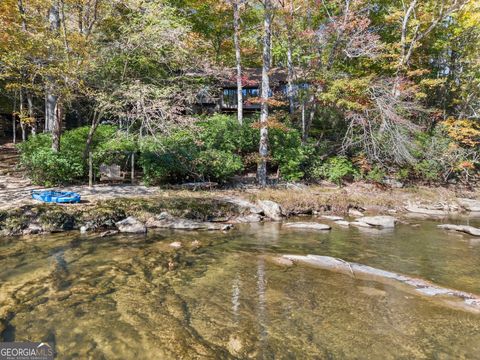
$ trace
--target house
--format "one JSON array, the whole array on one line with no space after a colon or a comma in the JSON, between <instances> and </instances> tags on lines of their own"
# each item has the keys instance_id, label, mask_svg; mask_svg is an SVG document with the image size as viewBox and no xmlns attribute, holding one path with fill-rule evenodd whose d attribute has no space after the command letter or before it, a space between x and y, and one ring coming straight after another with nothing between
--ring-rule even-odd
<instances>
[{"instance_id":1,"label":"house","mask_svg":"<svg viewBox=\"0 0 480 360\"><path fill-rule=\"evenodd\" d=\"M199 103L199 112L233 112L237 111L237 82L235 69L231 69L218 81L219 89L206 88L203 92L198 95ZM260 103L258 100L261 96L262 68L248 68L242 70L243 108L244 112L254 112L260 110ZM274 97L278 100L286 100L287 96L287 70L279 68L275 68L270 70L270 97ZM296 85L295 88L305 87L307 85Z\"/></svg>"}]
</instances>

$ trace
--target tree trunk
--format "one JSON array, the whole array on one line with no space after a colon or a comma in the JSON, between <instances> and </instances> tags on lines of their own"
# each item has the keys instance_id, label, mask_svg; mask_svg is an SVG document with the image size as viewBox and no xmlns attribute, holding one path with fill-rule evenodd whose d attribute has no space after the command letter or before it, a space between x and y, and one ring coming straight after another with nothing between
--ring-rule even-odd
<instances>
[{"instance_id":1,"label":"tree trunk","mask_svg":"<svg viewBox=\"0 0 480 360\"><path fill-rule=\"evenodd\" d=\"M267 167L268 145L268 112L269 86L269 74L271 57L271 53L270 49L271 45L271 0L265 0L264 5L265 10L264 21L263 57L262 76L261 103L260 130L259 157L260 157L257 169L257 180L260 186L265 187L267 182Z\"/></svg>"},{"instance_id":2,"label":"tree trunk","mask_svg":"<svg viewBox=\"0 0 480 360\"><path fill-rule=\"evenodd\" d=\"M47 90L46 98L45 115L45 132L52 132L56 121L56 111L58 99L58 96L54 95L52 91L51 90Z\"/></svg>"},{"instance_id":3,"label":"tree trunk","mask_svg":"<svg viewBox=\"0 0 480 360\"><path fill-rule=\"evenodd\" d=\"M24 111L24 106L23 91L24 90L20 89L19 94L19 113L21 133L22 141L25 141L26 139L25 124L23 119L24 119L25 112Z\"/></svg>"},{"instance_id":4,"label":"tree trunk","mask_svg":"<svg viewBox=\"0 0 480 360\"><path fill-rule=\"evenodd\" d=\"M61 124L63 113L60 117L59 114L64 112L58 102L58 95L54 93L54 87L53 85L54 81L51 77L47 77L47 82L50 84L47 86L46 105L46 112L45 121L46 131L52 131L52 151L58 152L60 148ZM52 6L50 7L48 16L50 25L50 30L55 33L58 34L60 27L60 14L57 2L53 2Z\"/></svg>"},{"instance_id":5,"label":"tree trunk","mask_svg":"<svg viewBox=\"0 0 480 360\"><path fill-rule=\"evenodd\" d=\"M56 152L60 151L60 137L61 133L62 121L64 115L62 106L57 101L57 105L54 112L54 121L52 131L52 149L55 153Z\"/></svg>"},{"instance_id":6,"label":"tree trunk","mask_svg":"<svg viewBox=\"0 0 480 360\"><path fill-rule=\"evenodd\" d=\"M288 37L287 42L287 95L289 103L289 111L291 115L295 109L294 99L293 88L293 73L294 71L293 66L292 45L293 35L292 33L294 10L293 0L290 0L289 9L289 17L287 27Z\"/></svg>"},{"instance_id":7,"label":"tree trunk","mask_svg":"<svg viewBox=\"0 0 480 360\"><path fill-rule=\"evenodd\" d=\"M305 140L307 136L306 134L307 124L306 126L305 108L305 101L303 101L301 107L301 115L302 133L302 143L305 143Z\"/></svg>"},{"instance_id":8,"label":"tree trunk","mask_svg":"<svg viewBox=\"0 0 480 360\"><path fill-rule=\"evenodd\" d=\"M36 135L37 131L37 124L36 120L34 116L33 105L33 97L31 93L29 92L27 92L27 101L28 111L28 115L31 120L31 125L30 123L31 129L31 135L34 136Z\"/></svg>"},{"instance_id":9,"label":"tree trunk","mask_svg":"<svg viewBox=\"0 0 480 360\"><path fill-rule=\"evenodd\" d=\"M17 107L16 103L17 99L16 94L15 92L13 105L12 120L12 141L14 145L16 142L16 109Z\"/></svg>"},{"instance_id":10,"label":"tree trunk","mask_svg":"<svg viewBox=\"0 0 480 360\"><path fill-rule=\"evenodd\" d=\"M238 4L238 0L232 0L233 11L234 17L234 40L236 60L236 67L237 73L236 77L237 83L237 118L240 125L244 124L243 123L243 98L242 75L241 57L240 40L240 17Z\"/></svg>"},{"instance_id":11,"label":"tree trunk","mask_svg":"<svg viewBox=\"0 0 480 360\"><path fill-rule=\"evenodd\" d=\"M83 159L85 163L86 162L88 158L91 149L91 145L93 140L93 137L102 117L102 113L95 110L94 114L93 115L92 122L87 138L85 150L83 155Z\"/></svg>"}]
</instances>

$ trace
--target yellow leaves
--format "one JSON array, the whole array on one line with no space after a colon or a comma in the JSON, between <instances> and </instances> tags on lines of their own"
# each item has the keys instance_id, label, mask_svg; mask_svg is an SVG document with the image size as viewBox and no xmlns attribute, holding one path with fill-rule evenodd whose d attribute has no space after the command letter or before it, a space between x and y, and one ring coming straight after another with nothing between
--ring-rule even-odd
<instances>
[{"instance_id":1,"label":"yellow leaves","mask_svg":"<svg viewBox=\"0 0 480 360\"><path fill-rule=\"evenodd\" d=\"M429 69L417 69L409 71L407 73L408 78L409 77L419 77L430 73L432 71Z\"/></svg>"},{"instance_id":2,"label":"yellow leaves","mask_svg":"<svg viewBox=\"0 0 480 360\"><path fill-rule=\"evenodd\" d=\"M432 88L438 87L445 84L446 80L445 78L440 78L432 79L426 78L428 79L423 79L419 84L429 89L434 89Z\"/></svg>"},{"instance_id":3,"label":"yellow leaves","mask_svg":"<svg viewBox=\"0 0 480 360\"><path fill-rule=\"evenodd\" d=\"M384 19L385 23L395 23L402 20L402 19L404 15L403 10L402 12L399 8L398 10L389 12L385 15Z\"/></svg>"},{"instance_id":4,"label":"yellow leaves","mask_svg":"<svg viewBox=\"0 0 480 360\"><path fill-rule=\"evenodd\" d=\"M480 146L480 124L474 121L466 119L461 119L449 118L441 123L446 129L449 136L456 141L461 144L465 146L472 147L476 147Z\"/></svg>"},{"instance_id":5,"label":"yellow leaves","mask_svg":"<svg viewBox=\"0 0 480 360\"><path fill-rule=\"evenodd\" d=\"M423 100L427 98L428 94L427 94L424 92L419 91L414 94L415 98L419 100Z\"/></svg>"}]
</instances>

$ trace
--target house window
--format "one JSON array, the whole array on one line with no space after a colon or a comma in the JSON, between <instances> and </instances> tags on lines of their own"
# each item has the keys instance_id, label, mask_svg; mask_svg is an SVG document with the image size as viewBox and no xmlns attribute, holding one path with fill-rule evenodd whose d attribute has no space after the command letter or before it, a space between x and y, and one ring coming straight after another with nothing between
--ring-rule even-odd
<instances>
[{"instance_id":1,"label":"house window","mask_svg":"<svg viewBox=\"0 0 480 360\"><path fill-rule=\"evenodd\" d=\"M236 108L237 106L237 89L235 88L227 88L223 90L223 106L227 108ZM248 100L250 98L254 98L259 97L259 89L257 88L246 88L242 89L243 98L244 102Z\"/></svg>"}]
</instances>

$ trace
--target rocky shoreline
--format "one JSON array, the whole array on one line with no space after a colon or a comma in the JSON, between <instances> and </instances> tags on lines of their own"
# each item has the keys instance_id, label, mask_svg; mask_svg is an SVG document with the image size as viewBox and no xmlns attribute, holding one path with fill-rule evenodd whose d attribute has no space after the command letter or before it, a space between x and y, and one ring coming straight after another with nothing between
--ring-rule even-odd
<instances>
[{"instance_id":1,"label":"rocky shoreline","mask_svg":"<svg viewBox=\"0 0 480 360\"><path fill-rule=\"evenodd\" d=\"M25 205L21 207L0 212L0 236L16 236L40 234L77 230L83 232L97 232L102 236L112 235L119 232L126 233L146 233L149 229L162 228L166 229L185 230L224 231L231 229L233 224L277 220L281 220L284 216L280 205L271 201L259 201L255 203L236 197L226 197L209 199L185 197L173 198L151 197L153 198L129 198L105 200L86 205L65 205L49 204Z\"/></svg>"},{"instance_id":2,"label":"rocky shoreline","mask_svg":"<svg viewBox=\"0 0 480 360\"><path fill-rule=\"evenodd\" d=\"M340 199L335 203L330 199L322 203L320 199L314 203L307 203L299 197L300 206L294 206L281 199L273 202L271 195L269 201L259 197L263 194L249 197L226 194L217 194L213 196L204 196L191 192L163 196L155 195L151 197L106 199L91 203L74 205L38 204L30 204L11 209L0 211L0 236L16 236L51 233L76 230L83 232L98 232L102 237L119 233L145 233L150 229L158 228L180 230L227 231L237 224L267 221L280 221L289 217L308 214L320 217L337 225L349 226L391 228L395 226L396 216L407 214L423 217L444 217L461 213L476 216L480 207L480 200L464 198L456 198L448 202L413 203L409 201L402 207L370 207L366 204ZM303 227L328 230L329 225L314 223L304 224L298 223L293 225L286 224L286 226L296 228ZM346 221L345 216L355 219L354 221ZM445 227L451 230L461 230ZM469 233L475 235L475 230Z\"/></svg>"}]
</instances>

